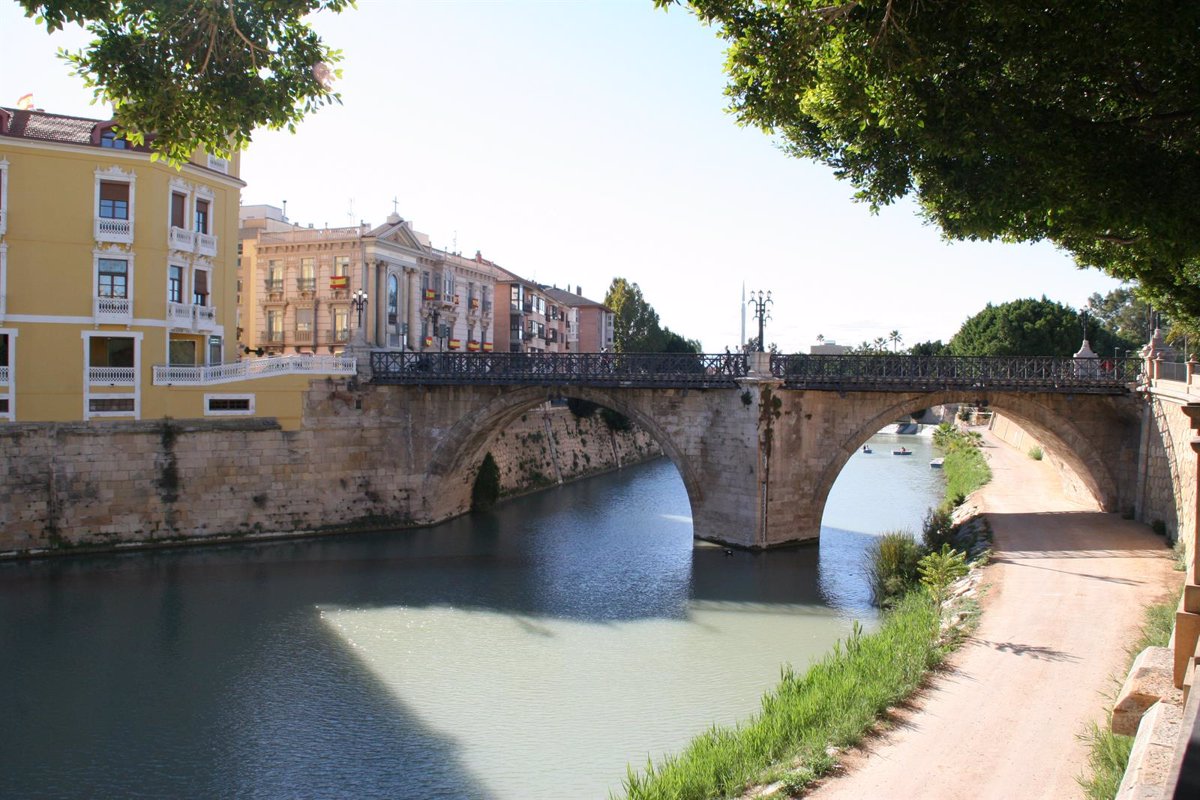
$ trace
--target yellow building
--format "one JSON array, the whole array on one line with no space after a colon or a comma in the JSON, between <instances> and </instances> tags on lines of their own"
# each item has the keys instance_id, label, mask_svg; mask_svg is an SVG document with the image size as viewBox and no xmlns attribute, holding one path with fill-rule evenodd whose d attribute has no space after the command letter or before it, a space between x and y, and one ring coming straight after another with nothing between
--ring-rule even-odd
<instances>
[{"instance_id":1,"label":"yellow building","mask_svg":"<svg viewBox=\"0 0 1200 800\"><path fill-rule=\"evenodd\" d=\"M353 364L307 360L239 361L236 329L238 208L241 187L237 155L231 162L199 152L180 169L152 160L144 147L133 147L114 132L110 122L0 107L0 420L37 422L124 419L199 418L209 416L276 416L289 428L298 423L301 391L314 374L353 372Z\"/></svg>"}]
</instances>

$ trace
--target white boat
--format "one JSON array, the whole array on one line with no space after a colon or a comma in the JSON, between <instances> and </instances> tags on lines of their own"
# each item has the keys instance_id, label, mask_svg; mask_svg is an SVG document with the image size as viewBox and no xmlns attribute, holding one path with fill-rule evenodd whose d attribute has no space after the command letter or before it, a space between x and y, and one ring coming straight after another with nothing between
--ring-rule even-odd
<instances>
[{"instance_id":1,"label":"white boat","mask_svg":"<svg viewBox=\"0 0 1200 800\"><path fill-rule=\"evenodd\" d=\"M893 450L893 455L905 456L909 456L913 454L913 451L908 450L907 448L902 447L897 450Z\"/></svg>"},{"instance_id":2,"label":"white boat","mask_svg":"<svg viewBox=\"0 0 1200 800\"><path fill-rule=\"evenodd\" d=\"M939 457L930 461L929 464L930 468L937 469L943 469L944 458Z\"/></svg>"},{"instance_id":3,"label":"white boat","mask_svg":"<svg viewBox=\"0 0 1200 800\"><path fill-rule=\"evenodd\" d=\"M866 454L870 454L873 452L870 446L866 445L863 445L862 448L861 452L865 453Z\"/></svg>"}]
</instances>

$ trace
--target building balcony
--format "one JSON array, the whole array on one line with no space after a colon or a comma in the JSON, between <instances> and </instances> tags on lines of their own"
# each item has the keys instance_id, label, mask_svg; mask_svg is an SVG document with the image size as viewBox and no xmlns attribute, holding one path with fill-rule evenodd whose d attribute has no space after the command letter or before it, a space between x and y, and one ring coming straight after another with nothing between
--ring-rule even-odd
<instances>
[{"instance_id":1,"label":"building balcony","mask_svg":"<svg viewBox=\"0 0 1200 800\"><path fill-rule=\"evenodd\" d=\"M130 324L132 320L132 302L131 298L106 297L94 297L94 320L96 324Z\"/></svg>"},{"instance_id":2,"label":"building balcony","mask_svg":"<svg viewBox=\"0 0 1200 800\"><path fill-rule=\"evenodd\" d=\"M316 278L299 278L297 281L297 289L302 293L314 293L316 289Z\"/></svg>"},{"instance_id":3,"label":"building balcony","mask_svg":"<svg viewBox=\"0 0 1200 800\"><path fill-rule=\"evenodd\" d=\"M282 345L285 340L284 333L280 330L273 330L265 333L262 338L267 344L274 345Z\"/></svg>"},{"instance_id":4,"label":"building balcony","mask_svg":"<svg viewBox=\"0 0 1200 800\"><path fill-rule=\"evenodd\" d=\"M325 343L330 344L344 344L350 341L350 333L349 329L339 329L325 332L322 337Z\"/></svg>"},{"instance_id":5,"label":"building balcony","mask_svg":"<svg viewBox=\"0 0 1200 800\"><path fill-rule=\"evenodd\" d=\"M356 371L356 361L353 357L335 356L318 356L308 354L251 359L227 364L203 366L153 366L153 385L210 385L287 374L321 374L354 375Z\"/></svg>"},{"instance_id":6,"label":"building balcony","mask_svg":"<svg viewBox=\"0 0 1200 800\"><path fill-rule=\"evenodd\" d=\"M216 327L216 310L215 306L205 306L197 305L193 306L196 320L195 324L197 331L213 331Z\"/></svg>"},{"instance_id":7,"label":"building balcony","mask_svg":"<svg viewBox=\"0 0 1200 800\"><path fill-rule=\"evenodd\" d=\"M196 232L197 246L198 255L215 257L217 253L217 237L206 233Z\"/></svg>"},{"instance_id":8,"label":"building balcony","mask_svg":"<svg viewBox=\"0 0 1200 800\"><path fill-rule=\"evenodd\" d=\"M111 386L134 386L136 382L136 368L130 367L90 366L88 370L88 378L89 384Z\"/></svg>"},{"instance_id":9,"label":"building balcony","mask_svg":"<svg viewBox=\"0 0 1200 800\"><path fill-rule=\"evenodd\" d=\"M296 330L293 335L293 341L297 344L312 344L314 341L314 332L311 330Z\"/></svg>"},{"instance_id":10,"label":"building balcony","mask_svg":"<svg viewBox=\"0 0 1200 800\"><path fill-rule=\"evenodd\" d=\"M167 311L167 321L170 328L177 328L192 329L194 324L194 313L192 304L187 304L172 302L168 302Z\"/></svg>"},{"instance_id":11,"label":"building balcony","mask_svg":"<svg viewBox=\"0 0 1200 800\"><path fill-rule=\"evenodd\" d=\"M191 253L195 251L195 232L172 226L169 231L169 247L177 251Z\"/></svg>"},{"instance_id":12,"label":"building balcony","mask_svg":"<svg viewBox=\"0 0 1200 800\"><path fill-rule=\"evenodd\" d=\"M94 223L94 237L97 242L106 242L128 244L133 244L133 222L129 219L119 219L96 217Z\"/></svg>"}]
</instances>

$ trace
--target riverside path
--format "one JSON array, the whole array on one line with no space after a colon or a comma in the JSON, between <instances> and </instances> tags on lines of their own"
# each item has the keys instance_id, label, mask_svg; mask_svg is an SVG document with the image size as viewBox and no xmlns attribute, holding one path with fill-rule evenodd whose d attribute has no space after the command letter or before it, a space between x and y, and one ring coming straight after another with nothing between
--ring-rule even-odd
<instances>
[{"instance_id":1,"label":"riverside path","mask_svg":"<svg viewBox=\"0 0 1200 800\"><path fill-rule=\"evenodd\" d=\"M1145 526L1065 499L1053 468L990 438L986 449L994 477L974 498L993 526L996 556L984 575L983 617L979 628L914 703L914 708L900 711L895 726L848 754L846 774L830 779L805 797L827 800L878 798L1062 800L1084 796L1075 779L1086 770L1086 745L1078 737L1091 719L1102 725L1106 696L1115 690L1113 676L1124 672L1127 646L1137 637L1144 605L1161 600L1178 581L1162 541Z\"/></svg>"}]
</instances>

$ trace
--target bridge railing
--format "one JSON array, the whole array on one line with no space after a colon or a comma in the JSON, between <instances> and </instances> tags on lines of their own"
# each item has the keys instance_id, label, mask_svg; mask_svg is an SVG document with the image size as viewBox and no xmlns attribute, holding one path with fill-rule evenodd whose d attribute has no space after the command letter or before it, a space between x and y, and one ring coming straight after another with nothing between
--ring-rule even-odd
<instances>
[{"instance_id":1,"label":"bridge railing","mask_svg":"<svg viewBox=\"0 0 1200 800\"><path fill-rule=\"evenodd\" d=\"M709 388L732 387L747 374L747 360L740 355L676 353L658 354L579 353L421 353L376 351L371 354L372 381L384 384L466 384L632 386L676 388Z\"/></svg>"},{"instance_id":2,"label":"bridge railing","mask_svg":"<svg viewBox=\"0 0 1200 800\"><path fill-rule=\"evenodd\" d=\"M1066 357L978 357L875 355L776 355L771 358L771 373L789 388L877 391L955 389L985 389L1015 391L1073 391L1081 393L1115 393L1125 391L1130 384L1137 382L1145 362L1138 357L1081 359Z\"/></svg>"}]
</instances>

